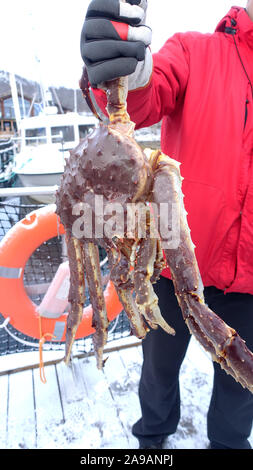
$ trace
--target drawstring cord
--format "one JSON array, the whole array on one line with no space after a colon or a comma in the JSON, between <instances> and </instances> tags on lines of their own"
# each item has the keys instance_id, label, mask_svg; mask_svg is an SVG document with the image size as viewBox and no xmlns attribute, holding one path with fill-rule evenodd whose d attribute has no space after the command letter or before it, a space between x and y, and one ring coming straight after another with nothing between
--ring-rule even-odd
<instances>
[{"instance_id":1,"label":"drawstring cord","mask_svg":"<svg viewBox=\"0 0 253 470\"><path fill-rule=\"evenodd\" d=\"M235 39L235 34L236 36L237 31L235 27L237 24L236 20L232 18L231 21L231 27L225 27L225 33L232 35L233 40L236 50L237 54L244 72L248 80L248 82L251 88L252 96L253 98L253 87L252 82L247 71L241 56L237 43Z\"/></svg>"},{"instance_id":2,"label":"drawstring cord","mask_svg":"<svg viewBox=\"0 0 253 470\"><path fill-rule=\"evenodd\" d=\"M251 88L252 96L253 98L253 86L251 81L244 64L240 53L238 47L238 46L235 39L235 35L233 33L232 35L233 39L236 49L239 59L245 74L247 78Z\"/></svg>"}]
</instances>

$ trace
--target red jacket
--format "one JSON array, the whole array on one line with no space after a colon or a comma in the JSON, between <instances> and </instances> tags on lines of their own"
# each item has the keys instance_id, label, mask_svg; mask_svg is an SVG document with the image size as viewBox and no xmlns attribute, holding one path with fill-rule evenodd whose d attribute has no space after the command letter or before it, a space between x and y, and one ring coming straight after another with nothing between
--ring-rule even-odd
<instances>
[{"instance_id":1,"label":"red jacket","mask_svg":"<svg viewBox=\"0 0 253 470\"><path fill-rule=\"evenodd\" d=\"M128 96L128 111L137 128L149 126L162 120L161 147L164 153L181 162L185 206L188 213L188 220L204 285L212 285L227 292L239 292L253 294L253 90L251 82L253 83L253 23L243 8L233 7L219 24L214 34L201 34L196 32L178 33L168 40L159 52L153 55L154 63L152 78L149 84L144 88L130 92ZM104 97L102 92L97 98L101 108ZM162 275L169 276L169 270L164 270ZM231 27L236 34L231 34Z\"/></svg>"}]
</instances>

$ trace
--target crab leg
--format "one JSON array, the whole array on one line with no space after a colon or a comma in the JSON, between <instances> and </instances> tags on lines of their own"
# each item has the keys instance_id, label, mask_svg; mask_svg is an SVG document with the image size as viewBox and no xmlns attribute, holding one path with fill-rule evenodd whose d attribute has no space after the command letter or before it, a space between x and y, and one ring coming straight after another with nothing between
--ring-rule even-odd
<instances>
[{"instance_id":1,"label":"crab leg","mask_svg":"<svg viewBox=\"0 0 253 470\"><path fill-rule=\"evenodd\" d=\"M176 295L184 318L188 327L204 347L211 353L213 360L217 361L225 371L233 376L244 387L253 392L253 355L248 349L236 331L231 328L204 303L203 287L195 255L181 195L181 178L177 162L158 151L153 153L151 160L155 173L155 179L153 191L153 200L157 203L172 201L168 204L169 220L171 219L171 203L176 208L180 222L180 243L176 246L170 247L165 236L164 251L171 273Z\"/></svg>"},{"instance_id":2,"label":"crab leg","mask_svg":"<svg viewBox=\"0 0 253 470\"><path fill-rule=\"evenodd\" d=\"M103 368L103 350L107 340L107 334L109 322L108 321L105 302L103 292L101 273L99 259L99 254L98 247L92 242L84 242L83 247L83 252L86 275L88 284L91 303L93 310L92 326L96 329L92 337L97 363L98 370Z\"/></svg>"},{"instance_id":3,"label":"crab leg","mask_svg":"<svg viewBox=\"0 0 253 470\"><path fill-rule=\"evenodd\" d=\"M194 251L194 247L190 235L190 230L187 223L186 214L183 203L183 196L181 190L181 186L182 180L179 169L179 163L165 155L159 150L152 153L150 162L153 168L155 176L152 199L161 209L163 203L168 213L167 220L164 221L162 217L159 218L159 230L162 242L162 247L169 258L166 257L168 263L174 274L174 282L176 282L176 292L185 292L183 291L196 292L203 300L203 286L198 267ZM172 226L175 220L179 221L179 227ZM168 228L165 224L168 223Z\"/></svg>"},{"instance_id":4,"label":"crab leg","mask_svg":"<svg viewBox=\"0 0 253 470\"><path fill-rule=\"evenodd\" d=\"M123 253L118 249L112 249L108 255L109 261L112 268L110 277L115 286L116 291L123 306L132 328L132 333L137 337L141 339L145 338L148 329L139 313L138 307L133 296L133 286L131 276L131 269L136 249L136 243L133 243L126 253L126 246Z\"/></svg>"},{"instance_id":5,"label":"crab leg","mask_svg":"<svg viewBox=\"0 0 253 470\"><path fill-rule=\"evenodd\" d=\"M144 339L148 330L148 329L144 323L142 318L139 314L139 310L133 297L132 289L115 287L118 295L126 313L130 322L132 329L132 334L140 339Z\"/></svg>"},{"instance_id":6,"label":"crab leg","mask_svg":"<svg viewBox=\"0 0 253 470\"><path fill-rule=\"evenodd\" d=\"M213 360L219 363L222 368L236 380L238 380L236 375L233 370L228 365L225 358L220 356L218 357L216 353L215 347L213 345L211 340L207 336L203 335L201 328L195 320L190 314L190 310L182 304L186 301L184 301L183 296L177 296L178 302L180 306L186 323L190 331L198 340L202 345L211 355ZM244 387L248 388L246 383L241 376L240 382ZM250 366L251 365L247 364L247 370L250 371ZM229 338L233 339L233 335ZM188 317L186 315L188 311ZM250 360L250 358L247 359Z\"/></svg>"},{"instance_id":7,"label":"crab leg","mask_svg":"<svg viewBox=\"0 0 253 470\"><path fill-rule=\"evenodd\" d=\"M166 264L164 258L163 252L161 244L161 240L160 237L157 237L156 242L157 246L156 253L156 258L154 264L154 270L153 274L150 279L151 283L155 283L159 278L162 271L166 266Z\"/></svg>"},{"instance_id":8,"label":"crab leg","mask_svg":"<svg viewBox=\"0 0 253 470\"><path fill-rule=\"evenodd\" d=\"M67 320L66 338L65 355L65 361L67 365L69 362L72 348L76 334L77 329L82 319L83 311L83 305L85 301L85 291L84 268L81 242L67 233L66 240L70 270L70 281L69 300L71 307Z\"/></svg>"},{"instance_id":9,"label":"crab leg","mask_svg":"<svg viewBox=\"0 0 253 470\"><path fill-rule=\"evenodd\" d=\"M249 351L244 342L233 328L231 328L216 315L195 295L188 294L183 296L183 300L177 297L187 324L190 330L194 330L198 326L201 330L202 341L207 341L213 348L212 356L215 361L219 363L224 370L231 375L245 387L253 392L253 369L252 364L253 354Z\"/></svg>"},{"instance_id":10,"label":"crab leg","mask_svg":"<svg viewBox=\"0 0 253 470\"><path fill-rule=\"evenodd\" d=\"M147 321L151 328L156 329L160 326L169 334L175 335L174 329L170 327L162 317L158 304L158 298L155 293L151 281L151 279L154 273L154 267L157 260L157 249L158 245L156 236L159 235L155 233L153 219L151 216L149 209L146 213L146 237L141 240L136 260L136 264L134 272L134 280L136 295L136 301L139 311Z\"/></svg>"}]
</instances>

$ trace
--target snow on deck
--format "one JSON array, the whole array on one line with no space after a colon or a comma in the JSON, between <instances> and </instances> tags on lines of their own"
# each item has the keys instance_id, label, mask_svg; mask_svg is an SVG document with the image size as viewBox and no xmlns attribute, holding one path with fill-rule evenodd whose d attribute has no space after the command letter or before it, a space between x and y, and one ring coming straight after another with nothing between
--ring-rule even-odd
<instances>
[{"instance_id":1,"label":"snow on deck","mask_svg":"<svg viewBox=\"0 0 253 470\"><path fill-rule=\"evenodd\" d=\"M131 427L140 416L140 409L138 397L138 385L142 361L141 345L131 345L131 340L126 348L106 353L108 357L103 371L97 371L94 357L74 358L72 368L67 367L61 362L45 367L47 383L43 384L40 379L38 367L13 373L6 373L0 376L0 449L9 449L134 449L138 448L138 443L131 433ZM206 417L211 393L213 372L212 363L209 357L192 337L180 374L181 392L181 417L177 432L172 436L168 437L165 448L170 449L206 449L208 444L206 432ZM0 370L3 374L3 363L6 358L0 358ZM19 355L27 367L25 353ZM253 447L253 432L250 441Z\"/></svg>"}]
</instances>

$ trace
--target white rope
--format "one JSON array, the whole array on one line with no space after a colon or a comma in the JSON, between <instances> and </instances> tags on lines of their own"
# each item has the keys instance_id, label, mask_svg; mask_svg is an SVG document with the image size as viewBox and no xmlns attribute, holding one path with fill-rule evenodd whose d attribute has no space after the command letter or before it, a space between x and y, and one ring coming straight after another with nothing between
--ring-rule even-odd
<instances>
[{"instance_id":1,"label":"white rope","mask_svg":"<svg viewBox=\"0 0 253 470\"><path fill-rule=\"evenodd\" d=\"M20 338L14 334L9 331L7 327L5 327L6 332L16 341L24 345L30 346L33 347L39 347L39 343L35 343L29 342Z\"/></svg>"},{"instance_id":2,"label":"white rope","mask_svg":"<svg viewBox=\"0 0 253 470\"><path fill-rule=\"evenodd\" d=\"M7 317L0 326L0 330L2 328L4 328L9 335L18 342L24 345L29 346L35 347L39 347L39 343L35 343L24 340L15 335L14 333L10 332L6 325L8 325L10 321L10 317Z\"/></svg>"},{"instance_id":3,"label":"white rope","mask_svg":"<svg viewBox=\"0 0 253 470\"><path fill-rule=\"evenodd\" d=\"M116 320L112 328L112 330L111 328L108 332L108 335L112 334L116 327L118 323L119 319L119 314L116 318ZM100 267L102 267L107 263L108 259L108 257L104 258L100 263Z\"/></svg>"},{"instance_id":4,"label":"white rope","mask_svg":"<svg viewBox=\"0 0 253 470\"><path fill-rule=\"evenodd\" d=\"M9 323L10 319L10 317L7 317L0 326L0 328L5 328L6 330L6 325Z\"/></svg>"},{"instance_id":5,"label":"white rope","mask_svg":"<svg viewBox=\"0 0 253 470\"><path fill-rule=\"evenodd\" d=\"M13 333L9 331L7 327L5 327L6 332L16 341L22 344L27 346L39 348L39 342L37 343L27 341L20 338ZM43 349L49 350L53 347L50 345L44 344L43 347Z\"/></svg>"},{"instance_id":6,"label":"white rope","mask_svg":"<svg viewBox=\"0 0 253 470\"><path fill-rule=\"evenodd\" d=\"M115 322L112 328L112 330L111 328L108 332L108 335L111 335L114 331L118 323L119 319L119 315L118 314L115 320Z\"/></svg>"},{"instance_id":7,"label":"white rope","mask_svg":"<svg viewBox=\"0 0 253 470\"><path fill-rule=\"evenodd\" d=\"M115 322L112 328L112 330L111 328L108 332L108 336L112 334L116 328L119 320L119 314L116 318ZM108 257L104 258L100 263L100 267L102 267L107 263L108 259Z\"/></svg>"},{"instance_id":8,"label":"white rope","mask_svg":"<svg viewBox=\"0 0 253 470\"><path fill-rule=\"evenodd\" d=\"M104 259L104 260L100 262L100 267L103 267L106 263L108 261L108 257L107 257L105 258Z\"/></svg>"},{"instance_id":9,"label":"white rope","mask_svg":"<svg viewBox=\"0 0 253 470\"><path fill-rule=\"evenodd\" d=\"M39 342L37 343L27 341L20 338L13 333L9 331L9 330L6 325L7 325L10 319L8 318L7 318L0 327L0 328L4 328L7 333L16 341L26 346L34 347L39 348ZM109 336L115 329L117 325L119 320L119 316L117 316L115 323L113 326L113 328L108 332ZM44 343L43 348L45 350L51 350L52 348L52 346L53 345ZM64 347L64 343L62 343L62 347ZM60 346L58 343L57 348Z\"/></svg>"}]
</instances>

